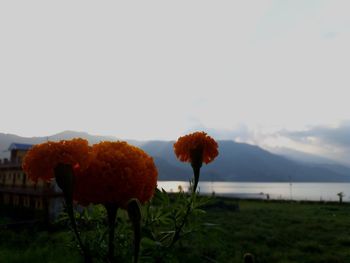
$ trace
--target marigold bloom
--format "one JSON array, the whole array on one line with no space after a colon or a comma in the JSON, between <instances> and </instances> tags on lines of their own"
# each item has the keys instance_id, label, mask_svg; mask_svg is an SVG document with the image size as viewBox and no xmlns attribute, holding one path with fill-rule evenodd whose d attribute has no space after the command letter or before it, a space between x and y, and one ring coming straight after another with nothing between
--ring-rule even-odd
<instances>
[{"instance_id":1,"label":"marigold bloom","mask_svg":"<svg viewBox=\"0 0 350 263\"><path fill-rule=\"evenodd\" d=\"M193 156L200 154L199 159L203 162L207 164L214 160L218 155L218 145L216 141L204 132L196 132L191 134L180 137L174 145L174 151L178 159L183 162L188 162L192 163L199 156Z\"/></svg>"},{"instance_id":2,"label":"marigold bloom","mask_svg":"<svg viewBox=\"0 0 350 263\"><path fill-rule=\"evenodd\" d=\"M98 204L115 203L120 207L125 208L129 199L136 198L142 203L146 202L153 196L157 182L157 170L152 158L139 148L132 146L125 142L102 142L92 146L92 156L90 164L87 169L78 169L76 175L74 199L83 204L93 203Z\"/></svg>"},{"instance_id":3,"label":"marigold bloom","mask_svg":"<svg viewBox=\"0 0 350 263\"><path fill-rule=\"evenodd\" d=\"M89 157L89 148L88 143L86 140L79 138L75 139L69 140L64 140L57 142L48 142L36 145L31 148L25 156L22 166L28 177L32 180L36 182L40 179L47 181L51 180L54 176L54 169L59 163L72 165L72 167L79 166L83 168L88 165Z\"/></svg>"}]
</instances>

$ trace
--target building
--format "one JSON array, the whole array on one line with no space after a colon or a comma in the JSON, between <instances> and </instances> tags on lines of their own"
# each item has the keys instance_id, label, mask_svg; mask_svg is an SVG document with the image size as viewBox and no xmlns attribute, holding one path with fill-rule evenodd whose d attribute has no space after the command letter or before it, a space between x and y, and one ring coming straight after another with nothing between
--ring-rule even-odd
<instances>
[{"instance_id":1,"label":"building","mask_svg":"<svg viewBox=\"0 0 350 263\"><path fill-rule=\"evenodd\" d=\"M27 218L43 220L47 222L50 222L54 220L62 210L63 204L63 195L54 180L50 182L39 181L35 183L28 178L22 169L22 161L26 153L32 146L27 144L12 143L8 149L10 152L10 159L0 159L0 209L8 210L10 208L17 211L17 215Z\"/></svg>"}]
</instances>

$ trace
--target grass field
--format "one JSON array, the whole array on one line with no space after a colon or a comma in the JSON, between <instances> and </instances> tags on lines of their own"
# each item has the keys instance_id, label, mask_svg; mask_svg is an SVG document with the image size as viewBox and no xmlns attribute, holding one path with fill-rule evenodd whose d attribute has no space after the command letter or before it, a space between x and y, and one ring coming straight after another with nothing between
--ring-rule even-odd
<instances>
[{"instance_id":1,"label":"grass field","mask_svg":"<svg viewBox=\"0 0 350 263\"><path fill-rule=\"evenodd\" d=\"M218 199L214 204L206 209L207 213L202 216L202 220L210 226L199 232L189 236L176 248L174 262L242 262L243 254L249 252L255 256L256 262L267 262L271 263L278 262L312 262L316 263L329 262L350 262L350 204L324 203L305 203L274 201L254 201L244 200L238 201L230 199ZM19 230L0 229L0 262L12 263L17 262L62 262L66 263L73 262L81 262L80 257L69 244L71 240L71 234L67 231L56 231L52 232L38 231L32 228ZM239 211L235 208L239 205Z\"/></svg>"},{"instance_id":2,"label":"grass field","mask_svg":"<svg viewBox=\"0 0 350 263\"><path fill-rule=\"evenodd\" d=\"M214 242L207 248L203 247L201 251L206 251L219 262L240 262L244 253L249 252L255 255L257 262L350 262L350 205L307 203L272 202L254 201L240 201L240 212L231 212L218 209L214 209L207 213L208 220L218 223L221 227L221 231L211 232L210 239Z\"/></svg>"}]
</instances>

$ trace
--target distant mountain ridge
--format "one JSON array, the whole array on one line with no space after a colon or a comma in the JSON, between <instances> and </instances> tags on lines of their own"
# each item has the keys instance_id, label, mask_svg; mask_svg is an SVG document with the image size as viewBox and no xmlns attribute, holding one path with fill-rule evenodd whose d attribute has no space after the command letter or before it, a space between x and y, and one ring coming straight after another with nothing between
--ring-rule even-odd
<instances>
[{"instance_id":1,"label":"distant mountain ridge","mask_svg":"<svg viewBox=\"0 0 350 263\"><path fill-rule=\"evenodd\" d=\"M272 148L267 148L267 150L275 154L286 157L287 158L296 161L305 163L324 164L339 164L339 163L331 159L327 158L317 155L303 152L283 147L276 147Z\"/></svg>"},{"instance_id":2,"label":"distant mountain ridge","mask_svg":"<svg viewBox=\"0 0 350 263\"><path fill-rule=\"evenodd\" d=\"M279 155L273 154L259 147L247 144L230 141L219 141L219 155L216 160L208 165L203 165L201 179L209 181L239 181L268 182L286 182L290 181L299 182L350 182L350 168L340 165L316 164L312 163L308 164L291 160ZM182 171L182 174L186 175L186 179L192 175L190 165L179 162L175 157L172 150L173 142L157 142L149 142L141 146L146 152L155 157L156 163L160 161L166 161L169 165ZM161 180L169 180L165 173L160 173ZM171 180L180 180L179 175L174 179Z\"/></svg>"},{"instance_id":3,"label":"distant mountain ridge","mask_svg":"<svg viewBox=\"0 0 350 263\"><path fill-rule=\"evenodd\" d=\"M64 131L51 136L39 137L22 137L17 135L11 134L0 133L0 157L4 158L4 157L8 155L7 150L10 144L14 142L19 143L38 144L49 140L51 141L68 140L74 138L83 138L87 140L92 144L96 143L100 141L109 140L118 140L118 138L111 136L99 136L91 135L85 132L68 131Z\"/></svg>"},{"instance_id":4,"label":"distant mountain ridge","mask_svg":"<svg viewBox=\"0 0 350 263\"><path fill-rule=\"evenodd\" d=\"M203 165L201 172L201 180L212 181L265 182L286 182L290 181L297 182L350 182L350 168L345 166L334 163L323 163L303 162L289 159L283 156L269 152L257 146L225 140L219 141L219 155L215 161L207 165ZM189 180L192 175L191 166L186 163L179 162L174 154L173 149L174 141L143 141L127 140L128 142L141 148L153 157L159 172L159 180ZM119 138L111 136L97 136L82 132L66 131L61 133L46 137L34 137L28 138L10 134L0 133L0 150L2 154L12 142L36 144L49 140L57 141L63 139L70 139L78 137L86 139L92 144L106 140L116 141Z\"/></svg>"}]
</instances>

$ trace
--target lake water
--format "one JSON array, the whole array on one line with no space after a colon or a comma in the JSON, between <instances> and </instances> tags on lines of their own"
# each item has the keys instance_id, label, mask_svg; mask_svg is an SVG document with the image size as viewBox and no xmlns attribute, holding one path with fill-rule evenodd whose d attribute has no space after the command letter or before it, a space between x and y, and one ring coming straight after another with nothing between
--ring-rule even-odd
<instances>
[{"instance_id":1,"label":"lake water","mask_svg":"<svg viewBox=\"0 0 350 263\"><path fill-rule=\"evenodd\" d=\"M339 199L336 193L343 192L345 195L342 201L346 202L350 202L350 183L274 183L234 182L199 182L199 189L201 194L211 194L215 191L215 195L222 196L227 196L241 198L252 198L267 199L268 194L270 199L300 200L319 201L338 201ZM158 187L164 189L169 192L178 192L178 186L181 185L185 191L187 191L190 183L183 181L158 181Z\"/></svg>"}]
</instances>

